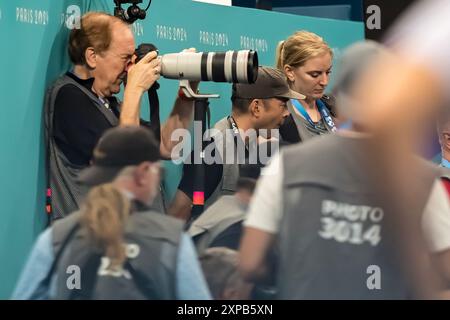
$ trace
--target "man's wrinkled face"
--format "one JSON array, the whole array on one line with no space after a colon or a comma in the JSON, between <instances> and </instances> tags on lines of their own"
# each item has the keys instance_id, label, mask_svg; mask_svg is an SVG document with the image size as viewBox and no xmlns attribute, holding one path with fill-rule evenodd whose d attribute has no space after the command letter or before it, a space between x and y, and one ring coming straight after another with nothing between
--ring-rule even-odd
<instances>
[{"instance_id":1,"label":"man's wrinkled face","mask_svg":"<svg viewBox=\"0 0 450 320\"><path fill-rule=\"evenodd\" d=\"M106 51L102 52L97 55L97 64L93 74L95 78L96 86L104 96L108 97L120 92L120 86L126 76L128 68L130 65L135 49L135 44L133 35L131 30L128 26L117 23L113 25L112 37L110 45Z\"/></svg>"}]
</instances>

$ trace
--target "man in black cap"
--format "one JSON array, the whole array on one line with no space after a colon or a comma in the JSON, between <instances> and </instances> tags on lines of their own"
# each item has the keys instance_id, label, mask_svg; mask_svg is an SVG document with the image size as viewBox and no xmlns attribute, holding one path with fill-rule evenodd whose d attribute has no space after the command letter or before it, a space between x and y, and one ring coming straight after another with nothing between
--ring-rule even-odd
<instances>
[{"instance_id":1,"label":"man in black cap","mask_svg":"<svg viewBox=\"0 0 450 320\"><path fill-rule=\"evenodd\" d=\"M94 160L92 166L82 171L79 179L90 185L101 184L91 189L80 210L63 219L57 221L40 235L26 264L13 295L13 299L204 299L211 298L201 270L191 238L183 231L183 224L177 220L149 209L157 193L160 179L159 146L150 130L140 127L117 127L108 130L100 140L94 151ZM116 239L121 247L125 247L123 261L116 265L110 249L117 244ZM73 274L67 271L69 266L78 266L80 275L79 286L69 287L68 283L75 278Z\"/></svg>"},{"instance_id":2,"label":"man in black cap","mask_svg":"<svg viewBox=\"0 0 450 320\"><path fill-rule=\"evenodd\" d=\"M213 154L214 160L211 164L205 165L205 190L204 195L205 209L221 196L233 194L236 190L236 185L239 175L239 164L246 163L253 159L256 164L257 150L256 146L261 137L269 138L277 133L279 128L289 114L286 104L289 99L304 99L305 97L289 88L285 75L277 69L260 66L258 73L258 78L254 84L233 84L231 101L232 105L231 114L217 122L214 126L215 132L212 136L214 147L208 146L210 150L214 149L219 154ZM185 220L189 220L193 201L194 164L190 163L185 165L183 169L183 176L172 204L168 210L169 214Z\"/></svg>"}]
</instances>

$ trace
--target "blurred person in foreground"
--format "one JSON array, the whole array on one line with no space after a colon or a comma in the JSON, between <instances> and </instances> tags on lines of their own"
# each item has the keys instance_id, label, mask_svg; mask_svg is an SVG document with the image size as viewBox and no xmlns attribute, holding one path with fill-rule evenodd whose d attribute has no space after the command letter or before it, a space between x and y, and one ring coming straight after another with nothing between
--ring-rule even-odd
<instances>
[{"instance_id":1,"label":"blurred person in foreground","mask_svg":"<svg viewBox=\"0 0 450 320\"><path fill-rule=\"evenodd\" d=\"M446 0L421 0L404 14L390 31L384 42L396 53L395 59L380 58L362 78L354 93L356 103L366 106L359 111L364 127L374 135L367 158L378 164L371 173L380 190L384 191L385 207L399 216L399 221L408 221L407 217L413 212L417 211L417 204L413 195L418 183L410 172L416 172L418 165L407 161L413 150L417 150L424 128L430 126L443 107L448 108L450 100L450 28L450 2ZM406 243L413 244L404 248L405 253L415 258L415 274L418 287L424 297L431 297L437 285L429 266L423 256L424 246L414 240L414 233L405 232Z\"/></svg>"},{"instance_id":2,"label":"blurred person in foreground","mask_svg":"<svg viewBox=\"0 0 450 320\"><path fill-rule=\"evenodd\" d=\"M401 250L396 244L399 237L396 225L392 225L393 217L386 212L368 173L374 164L365 160L372 136L363 128L355 110L361 106L354 103L351 89L372 60L381 56L390 56L388 51L372 41L354 44L344 52L339 73L336 78L336 95L338 111L351 122L350 130L341 130L335 135L327 135L302 144L284 149L279 156L274 157L267 169L278 169L278 174L274 176L263 175L257 187L245 225L245 230L240 250L240 268L246 278L256 280L267 275L268 253L277 237L277 248L276 267L278 298L283 299L403 299L416 296L402 260ZM445 262L450 250L450 205L443 186L438 177L438 169L411 157L408 161L421 163L414 175L422 182L414 195L420 208L420 215L408 217L419 223L427 241L428 249L437 259L442 258ZM374 269L381 272L380 279L370 276ZM332 153L334 157L321 157L324 150Z\"/></svg>"}]
</instances>

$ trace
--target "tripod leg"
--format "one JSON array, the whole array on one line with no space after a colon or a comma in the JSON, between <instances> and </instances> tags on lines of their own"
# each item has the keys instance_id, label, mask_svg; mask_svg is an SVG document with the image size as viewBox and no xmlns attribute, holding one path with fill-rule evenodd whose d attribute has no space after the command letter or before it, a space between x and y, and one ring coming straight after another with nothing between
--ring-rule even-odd
<instances>
[{"instance_id":1,"label":"tripod leg","mask_svg":"<svg viewBox=\"0 0 450 320\"><path fill-rule=\"evenodd\" d=\"M193 207L191 213L191 220L196 218L204 211L205 195L205 171L204 156L203 152L205 148L205 144L203 140L203 137L206 130L206 113L209 103L207 98L200 98L195 100L194 115L194 128L201 126L201 135L199 138L200 130L194 130L194 165L193 198Z\"/></svg>"}]
</instances>

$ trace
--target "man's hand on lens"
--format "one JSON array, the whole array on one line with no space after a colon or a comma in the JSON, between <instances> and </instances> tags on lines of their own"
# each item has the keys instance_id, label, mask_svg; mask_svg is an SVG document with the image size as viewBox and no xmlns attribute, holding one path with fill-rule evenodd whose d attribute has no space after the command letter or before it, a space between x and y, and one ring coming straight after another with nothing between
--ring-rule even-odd
<instances>
[{"instance_id":1,"label":"man's hand on lens","mask_svg":"<svg viewBox=\"0 0 450 320\"><path fill-rule=\"evenodd\" d=\"M160 78L161 66L161 60L157 56L157 51L153 51L148 53L137 63L130 66L128 70L127 83L127 90L137 90L141 93L146 91Z\"/></svg>"}]
</instances>

